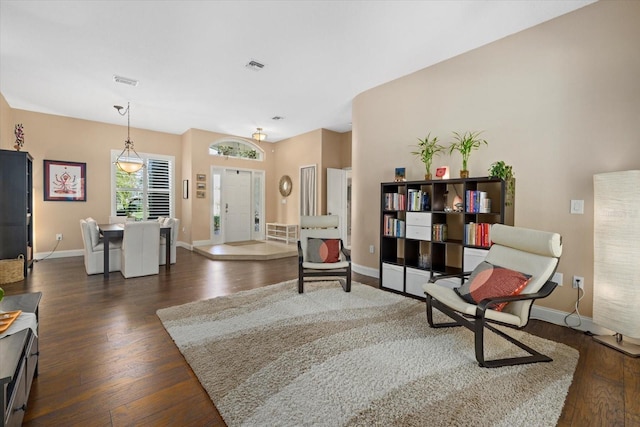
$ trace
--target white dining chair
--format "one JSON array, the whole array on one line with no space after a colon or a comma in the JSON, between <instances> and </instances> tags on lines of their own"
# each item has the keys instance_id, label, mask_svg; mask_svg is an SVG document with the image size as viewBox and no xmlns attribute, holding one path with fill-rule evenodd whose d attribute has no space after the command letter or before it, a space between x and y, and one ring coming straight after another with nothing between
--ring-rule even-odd
<instances>
[{"instance_id":1,"label":"white dining chair","mask_svg":"<svg viewBox=\"0 0 640 427\"><path fill-rule=\"evenodd\" d=\"M126 278L157 274L159 273L159 255L160 233L160 224L156 221L144 221L140 222L124 222L124 229L121 253L121 273Z\"/></svg>"}]
</instances>

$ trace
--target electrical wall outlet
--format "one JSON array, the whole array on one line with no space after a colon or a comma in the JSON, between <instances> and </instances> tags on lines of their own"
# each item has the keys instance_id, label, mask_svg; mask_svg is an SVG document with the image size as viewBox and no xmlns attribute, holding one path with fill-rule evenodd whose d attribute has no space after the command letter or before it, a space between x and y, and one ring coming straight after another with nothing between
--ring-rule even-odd
<instances>
[{"instance_id":1,"label":"electrical wall outlet","mask_svg":"<svg viewBox=\"0 0 640 427\"><path fill-rule=\"evenodd\" d=\"M375 247L374 245L370 245L369 247L369 251L372 255L375 251Z\"/></svg>"},{"instance_id":2,"label":"electrical wall outlet","mask_svg":"<svg viewBox=\"0 0 640 427\"><path fill-rule=\"evenodd\" d=\"M572 280L573 288L579 288L584 289L584 277L578 276L573 276L573 282Z\"/></svg>"},{"instance_id":3,"label":"electrical wall outlet","mask_svg":"<svg viewBox=\"0 0 640 427\"><path fill-rule=\"evenodd\" d=\"M59 241L63 240L63 234L61 233L57 234L56 235L56 240Z\"/></svg>"},{"instance_id":4,"label":"electrical wall outlet","mask_svg":"<svg viewBox=\"0 0 640 427\"><path fill-rule=\"evenodd\" d=\"M571 214L584 214L584 200L571 200L571 204L570 211Z\"/></svg>"}]
</instances>

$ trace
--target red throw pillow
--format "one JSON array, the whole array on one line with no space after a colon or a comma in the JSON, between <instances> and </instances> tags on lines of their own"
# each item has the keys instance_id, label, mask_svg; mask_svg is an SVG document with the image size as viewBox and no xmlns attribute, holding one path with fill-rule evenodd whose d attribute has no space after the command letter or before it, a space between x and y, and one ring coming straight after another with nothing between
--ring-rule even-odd
<instances>
[{"instance_id":1,"label":"red throw pillow","mask_svg":"<svg viewBox=\"0 0 640 427\"><path fill-rule=\"evenodd\" d=\"M483 261L474 270L466 283L460 287L455 289L455 292L466 301L472 304L476 304L487 298L493 298L520 294L530 281L531 276ZM508 302L504 302L488 308L501 312Z\"/></svg>"},{"instance_id":2,"label":"red throw pillow","mask_svg":"<svg viewBox=\"0 0 640 427\"><path fill-rule=\"evenodd\" d=\"M309 238L307 242L307 261L314 263L334 263L340 261L340 239L331 239Z\"/></svg>"}]
</instances>

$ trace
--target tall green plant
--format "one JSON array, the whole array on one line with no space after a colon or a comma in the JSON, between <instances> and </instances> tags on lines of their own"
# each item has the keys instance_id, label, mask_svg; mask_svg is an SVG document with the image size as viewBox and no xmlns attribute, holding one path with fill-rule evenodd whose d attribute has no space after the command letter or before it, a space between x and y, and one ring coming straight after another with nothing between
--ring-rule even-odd
<instances>
[{"instance_id":1,"label":"tall green plant","mask_svg":"<svg viewBox=\"0 0 640 427\"><path fill-rule=\"evenodd\" d=\"M497 161L491 164L488 172L490 177L495 177L503 179L506 183L506 191L507 195L505 203L506 206L512 206L515 196L515 176L511 165L507 165L503 160Z\"/></svg>"},{"instance_id":2,"label":"tall green plant","mask_svg":"<svg viewBox=\"0 0 640 427\"><path fill-rule=\"evenodd\" d=\"M461 134L457 132L453 132L454 136L454 141L449 148L450 154L457 150L462 156L462 171L469 171L467 166L470 155L473 150L479 149L482 144L488 145L488 141L478 138L482 131L473 132L469 131Z\"/></svg>"},{"instance_id":3,"label":"tall green plant","mask_svg":"<svg viewBox=\"0 0 640 427\"><path fill-rule=\"evenodd\" d=\"M420 159L425 165L426 174L429 175L431 174L431 168L433 159L438 153L442 152L446 149L444 146L437 144L438 140L437 136L432 138L431 140L430 133L423 139L418 138L419 143L417 146L418 150L411 153L412 154L420 158Z\"/></svg>"}]
</instances>

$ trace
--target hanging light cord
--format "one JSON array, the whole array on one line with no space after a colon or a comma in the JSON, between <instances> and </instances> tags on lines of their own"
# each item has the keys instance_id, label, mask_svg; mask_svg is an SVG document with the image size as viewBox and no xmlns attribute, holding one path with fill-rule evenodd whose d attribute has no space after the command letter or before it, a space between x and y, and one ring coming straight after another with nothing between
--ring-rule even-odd
<instances>
[{"instance_id":1,"label":"hanging light cord","mask_svg":"<svg viewBox=\"0 0 640 427\"><path fill-rule=\"evenodd\" d=\"M575 303L573 311L565 316L564 319L564 323L568 326L574 328L581 326L582 322L580 313L579 312L579 305L580 301L584 298L585 294L583 289L579 287L578 288L578 297ZM568 318L574 314L575 313L576 314L578 323L575 325L570 325L568 322Z\"/></svg>"}]
</instances>

